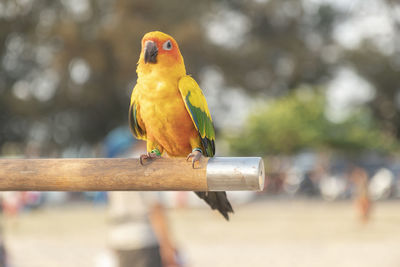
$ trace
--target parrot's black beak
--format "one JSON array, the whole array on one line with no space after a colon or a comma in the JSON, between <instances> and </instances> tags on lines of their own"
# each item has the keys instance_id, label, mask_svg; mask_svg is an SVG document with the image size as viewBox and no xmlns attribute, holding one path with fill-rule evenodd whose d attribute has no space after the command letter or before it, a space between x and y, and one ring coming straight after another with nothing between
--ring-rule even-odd
<instances>
[{"instance_id":1,"label":"parrot's black beak","mask_svg":"<svg viewBox=\"0 0 400 267\"><path fill-rule=\"evenodd\" d=\"M145 63L157 63L158 48L155 42L148 40L150 41L146 41L144 51L144 59Z\"/></svg>"}]
</instances>

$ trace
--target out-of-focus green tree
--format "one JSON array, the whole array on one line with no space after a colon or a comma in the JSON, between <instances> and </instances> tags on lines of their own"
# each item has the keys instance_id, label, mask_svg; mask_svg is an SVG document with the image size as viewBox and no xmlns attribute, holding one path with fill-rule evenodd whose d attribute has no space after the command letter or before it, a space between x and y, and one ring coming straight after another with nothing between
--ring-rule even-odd
<instances>
[{"instance_id":1,"label":"out-of-focus green tree","mask_svg":"<svg viewBox=\"0 0 400 267\"><path fill-rule=\"evenodd\" d=\"M380 51L368 41L363 44L361 49L354 49L346 51L345 54L346 59L357 71L364 78L375 88L376 95L370 102L370 106L372 107L373 113L380 122L379 125L389 133L400 139L400 53L400 49L394 53L386 55ZM400 26L398 29L400 34Z\"/></svg>"},{"instance_id":2,"label":"out-of-focus green tree","mask_svg":"<svg viewBox=\"0 0 400 267\"><path fill-rule=\"evenodd\" d=\"M200 23L193 14L200 12L207 3L193 3L177 1L92 1L88 0L62 1L34 0L28 1L5 0L0 3L0 58L1 62L0 83L0 154L9 152L1 145L6 144L14 144L12 153L23 153L27 144L40 148L42 154L47 154L53 151L57 153L68 147L90 146L102 140L111 129L127 122L130 94L136 79L136 64L140 51L140 42L144 33L153 30L162 30L175 36L185 52L185 59L190 62L188 70L195 73L202 64L201 52L203 44Z\"/></svg>"},{"instance_id":3,"label":"out-of-focus green tree","mask_svg":"<svg viewBox=\"0 0 400 267\"><path fill-rule=\"evenodd\" d=\"M373 115L378 118L377 125L390 134L400 137L400 110L396 99L400 99L398 58L400 53L398 44L391 49L377 49L372 40L364 40L365 45L348 49L337 42L334 37L339 24L351 19L351 15L333 5L334 1L285 0L201 1L158 0L154 1L102 0L63 0L59 1L41 0L22 1L18 0L2 0L0 6L0 152L5 151L3 144L20 146L19 152L24 154L24 146L32 144L40 148L43 154L62 151L67 148L90 146L100 141L112 129L122 124L126 124L129 96L136 79L135 69L140 49L140 40L144 33L153 30L161 30L171 34L177 39L185 59L187 69L201 84L207 69L217 70L224 79L220 84L221 89L215 96L214 103L219 103L226 97L222 88L233 87L252 95L266 98L283 97L303 84L326 84L331 80L337 70L344 66L350 66L374 87L377 95L371 100ZM399 6L393 1L381 1L383 5Z\"/></svg>"},{"instance_id":4,"label":"out-of-focus green tree","mask_svg":"<svg viewBox=\"0 0 400 267\"><path fill-rule=\"evenodd\" d=\"M328 4L311 4L306 1L279 0L263 1L248 1L219 1L214 6L214 12L210 15L211 19L209 34L217 45L217 49L212 52L216 63L226 75L227 83L234 86L240 86L251 92L262 92L266 95L273 96L279 96L284 95L302 83L312 84L319 83L328 78L335 64L324 54L341 48L333 42L332 32L336 23L344 16L339 10L335 10ZM222 19L232 23L231 32L238 32L240 39L227 36L225 39L218 37L218 26ZM234 19L241 18L243 27L235 26Z\"/></svg>"},{"instance_id":5,"label":"out-of-focus green tree","mask_svg":"<svg viewBox=\"0 0 400 267\"><path fill-rule=\"evenodd\" d=\"M354 152L362 152L370 150L384 152L394 151L399 148L399 144L393 137L387 136L379 129L370 112L364 108L353 112L348 119L339 123L333 122L325 116L325 98L320 90L303 88L294 93L257 108L249 116L243 130L239 132L227 134L231 152L240 155L271 155L275 154L290 155L306 149Z\"/></svg>"},{"instance_id":6,"label":"out-of-focus green tree","mask_svg":"<svg viewBox=\"0 0 400 267\"><path fill-rule=\"evenodd\" d=\"M250 92L275 97L285 95L303 84L324 85L342 68L349 68L372 86L375 95L367 104L372 107L372 114L377 120L376 126L382 128L387 134L400 138L400 52L400 18L399 14L400 2L391 0L347 2L333 1L301 1L283 0L249 1L219 1L215 9L220 11L214 20L229 20L233 14L239 14L247 27L237 30L242 32L242 40L233 39L229 42L220 42L214 56L229 85L243 88Z\"/></svg>"}]
</instances>

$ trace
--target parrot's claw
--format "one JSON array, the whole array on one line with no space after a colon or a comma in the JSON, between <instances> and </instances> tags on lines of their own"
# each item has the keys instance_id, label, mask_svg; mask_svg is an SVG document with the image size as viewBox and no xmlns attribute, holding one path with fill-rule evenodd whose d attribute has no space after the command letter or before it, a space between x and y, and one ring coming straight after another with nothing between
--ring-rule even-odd
<instances>
[{"instance_id":1,"label":"parrot's claw","mask_svg":"<svg viewBox=\"0 0 400 267\"><path fill-rule=\"evenodd\" d=\"M149 153L140 155L140 164L143 165L144 165L143 160L154 159L161 158L161 156L156 153L148 152Z\"/></svg>"},{"instance_id":2,"label":"parrot's claw","mask_svg":"<svg viewBox=\"0 0 400 267\"><path fill-rule=\"evenodd\" d=\"M191 157L192 159L192 167L194 170L195 163L197 160L200 164L200 160L202 156L202 153L199 151L194 151L192 152L187 156L186 161L188 161Z\"/></svg>"}]
</instances>

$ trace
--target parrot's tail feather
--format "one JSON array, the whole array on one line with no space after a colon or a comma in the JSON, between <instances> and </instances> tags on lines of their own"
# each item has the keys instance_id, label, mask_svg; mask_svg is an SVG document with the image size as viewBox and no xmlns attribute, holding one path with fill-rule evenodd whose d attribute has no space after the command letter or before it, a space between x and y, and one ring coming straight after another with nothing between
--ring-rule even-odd
<instances>
[{"instance_id":1,"label":"parrot's tail feather","mask_svg":"<svg viewBox=\"0 0 400 267\"><path fill-rule=\"evenodd\" d=\"M226 192L194 192L202 199L213 209L217 209L224 217L228 222L229 220L229 213L234 213L233 209L228 199L227 198Z\"/></svg>"}]
</instances>

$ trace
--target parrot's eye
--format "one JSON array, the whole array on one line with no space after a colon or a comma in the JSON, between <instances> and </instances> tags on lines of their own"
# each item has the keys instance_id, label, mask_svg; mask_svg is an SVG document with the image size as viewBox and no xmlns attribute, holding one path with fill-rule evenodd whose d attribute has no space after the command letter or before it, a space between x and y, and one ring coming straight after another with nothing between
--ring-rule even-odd
<instances>
[{"instance_id":1,"label":"parrot's eye","mask_svg":"<svg viewBox=\"0 0 400 267\"><path fill-rule=\"evenodd\" d=\"M163 49L166 50L171 50L172 48L172 44L170 40L167 40L163 45Z\"/></svg>"}]
</instances>

